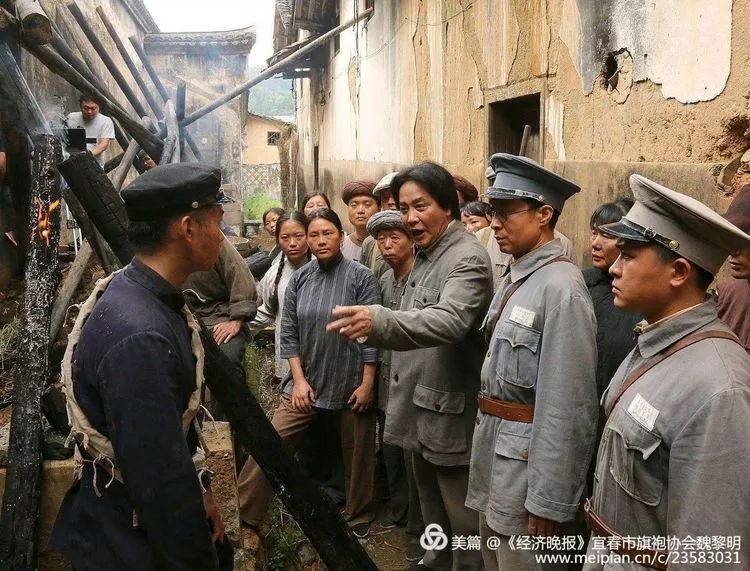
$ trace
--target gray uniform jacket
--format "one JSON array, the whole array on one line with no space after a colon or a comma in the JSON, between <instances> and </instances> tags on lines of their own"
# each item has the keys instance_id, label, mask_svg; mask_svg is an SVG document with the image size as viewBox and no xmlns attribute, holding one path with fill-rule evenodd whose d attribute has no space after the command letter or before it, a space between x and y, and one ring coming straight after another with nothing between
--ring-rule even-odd
<instances>
[{"instance_id":1,"label":"gray uniform jacket","mask_svg":"<svg viewBox=\"0 0 750 571\"><path fill-rule=\"evenodd\" d=\"M608 526L622 536L675 537L680 540L705 536L741 536L744 570L750 562L747 542L750 538L750 357L740 344L721 339L707 339L685 348L658 364L640 378L623 394L606 423L598 455L594 483L593 508ZM708 301L646 330L638 336L637 345L616 372L602 400L608 411L623 382L633 370L688 334L708 330L731 331L718 319L714 301ZM690 567L689 562L676 558L669 569ZM690 568L738 568L710 564ZM600 569L597 564L587 569Z\"/></svg>"},{"instance_id":2,"label":"gray uniform jacket","mask_svg":"<svg viewBox=\"0 0 750 571\"><path fill-rule=\"evenodd\" d=\"M495 328L482 371L482 391L484 395L505 401L534 404L534 424L511 421L479 413L474 436L467 506L484 514L490 528L503 535L527 534L528 513L563 523L574 518L584 489L587 470L593 455L598 414L596 383L596 321L589 293L579 269L571 263L558 262L542 267L544 263L563 254L562 244L556 239L513 262L490 307L486 324L492 323L505 289L510 283L529 276L508 301Z\"/></svg>"},{"instance_id":3,"label":"gray uniform jacket","mask_svg":"<svg viewBox=\"0 0 750 571\"><path fill-rule=\"evenodd\" d=\"M478 330L492 295L492 277L489 259L486 251L474 236L466 232L460 223L453 222L436 242L424 250L418 250L412 272L397 312L381 306L372 306L372 328L367 344L393 350L391 361L391 380L384 438L386 442L420 453L428 461L438 465L468 465L484 345Z\"/></svg>"}]
</instances>

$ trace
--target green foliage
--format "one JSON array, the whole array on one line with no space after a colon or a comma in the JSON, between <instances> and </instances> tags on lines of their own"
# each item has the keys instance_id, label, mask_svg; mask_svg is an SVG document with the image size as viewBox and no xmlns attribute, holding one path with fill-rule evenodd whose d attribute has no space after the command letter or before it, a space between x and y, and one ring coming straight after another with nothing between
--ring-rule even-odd
<instances>
[{"instance_id":1,"label":"green foliage","mask_svg":"<svg viewBox=\"0 0 750 571\"><path fill-rule=\"evenodd\" d=\"M261 218L263 212L272 207L281 207L281 203L278 199L269 196L252 194L245 198L244 207L245 217L246 219L257 220Z\"/></svg>"},{"instance_id":2,"label":"green foliage","mask_svg":"<svg viewBox=\"0 0 750 571\"><path fill-rule=\"evenodd\" d=\"M299 527L285 510L279 499L275 498L266 521L270 523L270 528L266 537L267 555L267 563L269 571L287 571L291 569L299 569L301 565L299 554L300 548L307 540Z\"/></svg>"},{"instance_id":3,"label":"green foliage","mask_svg":"<svg viewBox=\"0 0 750 571\"><path fill-rule=\"evenodd\" d=\"M295 115L295 105L294 94L292 90L292 80L287 80L279 78L271 78L262 82L249 90L248 106L248 110L252 113L269 116L291 116ZM256 75L261 71L261 67L255 67L250 70L251 76Z\"/></svg>"}]
</instances>

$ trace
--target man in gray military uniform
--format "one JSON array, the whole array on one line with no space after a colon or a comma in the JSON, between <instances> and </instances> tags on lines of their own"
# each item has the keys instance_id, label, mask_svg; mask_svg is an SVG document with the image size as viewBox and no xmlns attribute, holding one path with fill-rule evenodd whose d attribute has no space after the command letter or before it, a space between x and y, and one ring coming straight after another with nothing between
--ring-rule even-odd
<instances>
[{"instance_id":1,"label":"man in gray military uniform","mask_svg":"<svg viewBox=\"0 0 750 571\"><path fill-rule=\"evenodd\" d=\"M415 262L396 310L379 306L355 306L335 308L333 318L339 318L328 326L328 331L336 331L352 339L366 340L369 345L392 350L391 380L384 438L386 442L413 452L413 467L425 525L438 524L448 537L477 535L477 518L465 505L472 434L483 349L479 326L491 298L492 280L488 255L476 239L465 231L459 219L458 201L452 175L441 166L426 162L404 169L394 178L391 187L400 209L402 219L416 245ZM436 570L482 569L481 555L473 550L452 550L449 542L440 549L428 549L423 561L424 568Z\"/></svg>"},{"instance_id":2,"label":"man in gray military uniform","mask_svg":"<svg viewBox=\"0 0 750 571\"><path fill-rule=\"evenodd\" d=\"M574 519L583 495L587 470L593 454L598 411L595 377L596 363L596 323L591 300L580 270L564 253L562 242L554 236L554 227L566 200L581 189L576 185L524 157L498 153L490 158L497 177L487 194L494 211L491 227L501 250L514 258L493 300L483 328L491 341L482 369L477 422L473 438L470 479L466 505L480 513L480 529L485 569L542 569L535 558L539 551L511 549L509 535L555 536L563 534ZM487 539L494 535L500 542L488 547Z\"/></svg>"},{"instance_id":3,"label":"man in gray military uniform","mask_svg":"<svg viewBox=\"0 0 750 571\"><path fill-rule=\"evenodd\" d=\"M668 568L747 569L750 564L747 543L750 539L750 358L731 330L718 319L714 302L705 295L709 285L729 253L750 248L750 237L700 202L635 174L629 180L637 202L621 221L601 228L618 238L621 255L611 268L615 307L641 313L645 320L636 326L637 345L616 372L601 402L607 417L596 464L593 497L587 503L587 514L593 537L589 545L589 554L630 556L633 562L627 569ZM604 569L603 560L587 563L585 569ZM696 542L708 536L709 546L695 552ZM742 544L735 551L726 547L737 536Z\"/></svg>"}]
</instances>

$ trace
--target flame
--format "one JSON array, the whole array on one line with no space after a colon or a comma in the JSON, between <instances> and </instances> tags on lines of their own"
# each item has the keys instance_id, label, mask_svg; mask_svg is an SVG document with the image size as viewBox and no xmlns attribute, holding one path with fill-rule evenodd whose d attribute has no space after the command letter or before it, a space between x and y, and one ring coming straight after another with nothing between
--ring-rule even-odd
<instances>
[{"instance_id":1,"label":"flame","mask_svg":"<svg viewBox=\"0 0 750 571\"><path fill-rule=\"evenodd\" d=\"M45 243L48 247L50 244L50 216L54 210L60 207L60 200L56 200L50 203L46 209L43 202L37 198L34 198L35 202L37 225L36 230L39 236Z\"/></svg>"}]
</instances>

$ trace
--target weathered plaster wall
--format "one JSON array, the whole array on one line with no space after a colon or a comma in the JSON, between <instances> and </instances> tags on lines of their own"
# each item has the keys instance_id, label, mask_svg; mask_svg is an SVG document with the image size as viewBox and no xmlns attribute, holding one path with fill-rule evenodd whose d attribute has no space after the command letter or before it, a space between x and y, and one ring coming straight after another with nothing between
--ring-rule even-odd
<instances>
[{"instance_id":1,"label":"weathered plaster wall","mask_svg":"<svg viewBox=\"0 0 750 571\"><path fill-rule=\"evenodd\" d=\"M314 183L313 146L319 148L319 187L330 194L338 194L345 181L362 176L376 177L398 166L425 159L437 160L481 186L489 152L490 104L538 92L540 99L541 149L546 165L569 175L582 185L583 191L564 211L560 227L573 236L580 251L585 249L588 216L597 204L628 192L627 174L638 171L700 198L721 211L727 203L715 180L722 167L750 147L748 100L750 45L744 39L750 16L750 0L699 1L591 0L385 0L376 3L375 16L363 27L343 33L340 51L318 79L297 80L300 127L300 189L311 190ZM353 13L353 0L340 0L342 21Z\"/></svg>"}]
</instances>

